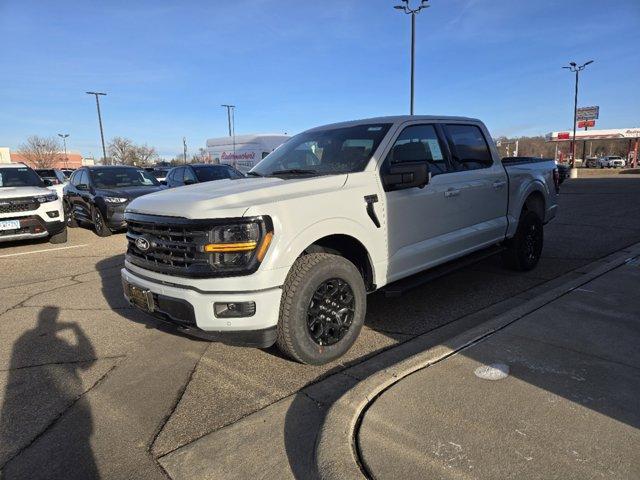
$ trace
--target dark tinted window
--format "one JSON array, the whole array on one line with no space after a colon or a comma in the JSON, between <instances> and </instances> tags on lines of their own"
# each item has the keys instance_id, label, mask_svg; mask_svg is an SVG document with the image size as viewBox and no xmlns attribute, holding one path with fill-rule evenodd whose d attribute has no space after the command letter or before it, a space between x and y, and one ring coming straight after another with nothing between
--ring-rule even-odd
<instances>
[{"instance_id":1,"label":"dark tinted window","mask_svg":"<svg viewBox=\"0 0 640 480\"><path fill-rule=\"evenodd\" d=\"M56 172L52 169L36 169L36 172L42 177L52 178L56 178Z\"/></svg>"},{"instance_id":2,"label":"dark tinted window","mask_svg":"<svg viewBox=\"0 0 640 480\"><path fill-rule=\"evenodd\" d=\"M452 140L455 152L454 161L457 167L462 170L485 168L492 165L493 161L489 147L479 127L472 125L464 125L448 124L447 130Z\"/></svg>"},{"instance_id":3,"label":"dark tinted window","mask_svg":"<svg viewBox=\"0 0 640 480\"><path fill-rule=\"evenodd\" d=\"M184 167L183 172L184 174L183 179L183 183L196 183L197 179L191 167Z\"/></svg>"},{"instance_id":4,"label":"dark tinted window","mask_svg":"<svg viewBox=\"0 0 640 480\"><path fill-rule=\"evenodd\" d=\"M90 184L89 183L89 180L87 171L86 170L82 170L77 181L77 185L81 184L86 185Z\"/></svg>"},{"instance_id":5,"label":"dark tinted window","mask_svg":"<svg viewBox=\"0 0 640 480\"><path fill-rule=\"evenodd\" d=\"M43 187L44 185L41 178L31 169L27 167L22 168L0 168L0 188L5 187L23 187L28 186L39 187Z\"/></svg>"},{"instance_id":6,"label":"dark tinted window","mask_svg":"<svg viewBox=\"0 0 640 480\"><path fill-rule=\"evenodd\" d=\"M94 187L103 189L116 188L121 188L147 186L159 185L158 181L150 173L140 169L124 167L118 168L103 168L92 170L90 174Z\"/></svg>"},{"instance_id":7,"label":"dark tinted window","mask_svg":"<svg viewBox=\"0 0 640 480\"><path fill-rule=\"evenodd\" d=\"M231 167L218 165L213 165L209 166L203 166L193 167L196 175L199 182L205 182L223 179L229 179L242 178L242 175Z\"/></svg>"},{"instance_id":8,"label":"dark tinted window","mask_svg":"<svg viewBox=\"0 0 640 480\"><path fill-rule=\"evenodd\" d=\"M387 157L385 164L388 169L388 165L407 162L427 162L432 175L446 173L449 169L440 144L437 133L433 125L414 125L404 129L395 142Z\"/></svg>"}]
</instances>

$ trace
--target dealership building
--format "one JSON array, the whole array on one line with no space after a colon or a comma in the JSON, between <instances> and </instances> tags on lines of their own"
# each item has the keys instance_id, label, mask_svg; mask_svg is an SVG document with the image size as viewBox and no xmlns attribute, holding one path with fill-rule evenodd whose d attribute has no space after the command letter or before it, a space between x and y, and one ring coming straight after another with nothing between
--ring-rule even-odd
<instances>
[{"instance_id":1,"label":"dealership building","mask_svg":"<svg viewBox=\"0 0 640 480\"><path fill-rule=\"evenodd\" d=\"M65 152L59 152L55 161L49 168L66 169L66 168L75 169L88 164L93 164L92 159L85 159L79 152L67 152L65 157ZM32 162L28 160L19 152L12 152L8 147L0 147L0 163L23 163L35 168Z\"/></svg>"}]
</instances>

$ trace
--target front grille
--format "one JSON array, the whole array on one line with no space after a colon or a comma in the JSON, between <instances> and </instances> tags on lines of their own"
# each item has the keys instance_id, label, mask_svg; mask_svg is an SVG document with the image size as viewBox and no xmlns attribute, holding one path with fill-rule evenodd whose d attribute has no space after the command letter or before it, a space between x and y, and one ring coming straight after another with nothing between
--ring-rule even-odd
<instances>
[{"instance_id":1,"label":"front grille","mask_svg":"<svg viewBox=\"0 0 640 480\"><path fill-rule=\"evenodd\" d=\"M150 270L177 275L194 276L210 271L210 265L208 261L208 254L201 251L202 245L207 243L209 236L209 231L201 225L155 223L146 221L127 220L128 257L132 262ZM150 245L149 251L142 251L136 245L136 240L141 237L148 241Z\"/></svg>"},{"instance_id":2,"label":"front grille","mask_svg":"<svg viewBox=\"0 0 640 480\"><path fill-rule=\"evenodd\" d=\"M14 213L37 210L40 204L33 198L15 198L17 199L5 200L0 200L0 213Z\"/></svg>"}]
</instances>

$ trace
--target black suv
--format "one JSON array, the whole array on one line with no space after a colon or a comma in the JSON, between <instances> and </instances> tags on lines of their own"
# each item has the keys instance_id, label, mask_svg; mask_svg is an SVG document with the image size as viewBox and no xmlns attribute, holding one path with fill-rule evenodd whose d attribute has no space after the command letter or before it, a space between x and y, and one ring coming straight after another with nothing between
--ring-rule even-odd
<instances>
[{"instance_id":1,"label":"black suv","mask_svg":"<svg viewBox=\"0 0 640 480\"><path fill-rule=\"evenodd\" d=\"M64 189L64 206L68 227L76 227L80 223L92 224L97 234L103 237L111 235L112 231L126 229L126 222L124 218L124 211L127 204L133 199L143 195L158 191L164 188L153 175L140 168L127 166L95 166L80 168L73 173L69 182Z\"/></svg>"},{"instance_id":2,"label":"black suv","mask_svg":"<svg viewBox=\"0 0 640 480\"><path fill-rule=\"evenodd\" d=\"M225 179L231 179L244 178L244 175L230 165L215 164L191 164L172 168L167 175L166 180L167 186L171 188L180 186Z\"/></svg>"}]
</instances>

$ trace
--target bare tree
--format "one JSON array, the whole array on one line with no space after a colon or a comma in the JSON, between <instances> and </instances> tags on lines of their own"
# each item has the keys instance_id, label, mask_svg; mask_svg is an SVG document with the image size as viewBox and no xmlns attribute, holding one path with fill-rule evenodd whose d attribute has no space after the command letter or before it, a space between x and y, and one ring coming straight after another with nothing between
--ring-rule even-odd
<instances>
[{"instance_id":1,"label":"bare tree","mask_svg":"<svg viewBox=\"0 0 640 480\"><path fill-rule=\"evenodd\" d=\"M114 164L127 165L133 165L136 159L135 146L131 140L123 137L115 137L108 143L108 153Z\"/></svg>"},{"instance_id":2,"label":"bare tree","mask_svg":"<svg viewBox=\"0 0 640 480\"><path fill-rule=\"evenodd\" d=\"M193 155L191 159L191 163L209 163L210 161L210 156L206 149L202 148L199 148L197 153Z\"/></svg>"},{"instance_id":3,"label":"bare tree","mask_svg":"<svg viewBox=\"0 0 640 480\"><path fill-rule=\"evenodd\" d=\"M25 160L36 168L50 168L54 166L57 161L64 158L60 153L61 149L61 145L57 139L53 137L42 137L34 135L29 137L26 142L19 146L19 153L23 156Z\"/></svg>"},{"instance_id":4,"label":"bare tree","mask_svg":"<svg viewBox=\"0 0 640 480\"><path fill-rule=\"evenodd\" d=\"M135 147L136 161L139 166L155 163L155 161L158 157L155 147L150 147L145 144L140 146Z\"/></svg>"}]
</instances>

